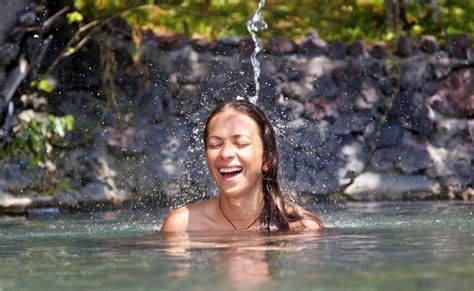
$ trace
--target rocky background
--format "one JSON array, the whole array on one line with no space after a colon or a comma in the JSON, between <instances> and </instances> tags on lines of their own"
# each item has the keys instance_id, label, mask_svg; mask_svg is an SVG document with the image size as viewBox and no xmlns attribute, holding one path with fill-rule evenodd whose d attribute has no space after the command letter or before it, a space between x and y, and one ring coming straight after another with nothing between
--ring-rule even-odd
<instances>
[{"instance_id":1,"label":"rocky background","mask_svg":"<svg viewBox=\"0 0 474 291\"><path fill-rule=\"evenodd\" d=\"M135 31L118 17L104 21L78 51L55 62L68 40L74 37L71 31L57 29L43 17L41 8L32 1L19 1L15 4L0 2L2 21L0 32L1 145L7 148L9 135L21 121L41 118L47 113L58 115L73 114L76 119L76 129L66 135L69 146L65 148L52 147L49 161L35 169L18 159L3 158L0 162L0 213L34 213L35 209L91 209L130 206L173 206L213 195L215 191L204 161L201 137L204 122L212 108L220 101L254 94L253 71L249 57L253 49L252 41L246 38L230 37L213 41L205 39L189 39L181 35L158 35L151 31ZM451 199L473 199L474 165L474 56L471 36L458 36L441 43L429 35L420 40L401 37L395 50L376 45L370 46L361 41L350 44L338 42L327 43L314 33L297 42L277 37L269 40L259 58L262 62L261 85L258 103L270 116L279 135L282 176L285 191L299 201ZM43 96L31 92L28 81L38 79L46 71L48 82L55 88Z\"/></svg>"}]
</instances>

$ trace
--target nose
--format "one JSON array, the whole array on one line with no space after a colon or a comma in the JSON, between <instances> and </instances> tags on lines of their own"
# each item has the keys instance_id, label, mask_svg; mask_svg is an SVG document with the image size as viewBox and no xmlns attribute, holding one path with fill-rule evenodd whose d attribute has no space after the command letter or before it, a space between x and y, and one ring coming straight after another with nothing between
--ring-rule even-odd
<instances>
[{"instance_id":1,"label":"nose","mask_svg":"<svg viewBox=\"0 0 474 291\"><path fill-rule=\"evenodd\" d=\"M224 144L221 149L220 153L220 157L225 160L231 159L235 157L235 147L230 144Z\"/></svg>"}]
</instances>

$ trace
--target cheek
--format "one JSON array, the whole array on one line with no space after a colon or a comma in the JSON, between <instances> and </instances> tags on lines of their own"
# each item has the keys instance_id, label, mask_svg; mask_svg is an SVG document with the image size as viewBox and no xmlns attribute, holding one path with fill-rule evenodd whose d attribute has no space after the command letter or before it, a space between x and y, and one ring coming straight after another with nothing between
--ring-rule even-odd
<instances>
[{"instance_id":1,"label":"cheek","mask_svg":"<svg viewBox=\"0 0 474 291\"><path fill-rule=\"evenodd\" d=\"M249 162L254 168L259 170L259 172L260 172L263 165L263 152L257 148L246 154L246 158Z\"/></svg>"},{"instance_id":2,"label":"cheek","mask_svg":"<svg viewBox=\"0 0 474 291\"><path fill-rule=\"evenodd\" d=\"M212 176L216 176L217 175L217 171L214 165L215 165L216 159L217 161L218 153L215 151L206 151L205 155L207 167L209 172Z\"/></svg>"},{"instance_id":3,"label":"cheek","mask_svg":"<svg viewBox=\"0 0 474 291\"><path fill-rule=\"evenodd\" d=\"M208 151L206 151L205 154L206 161L208 166L210 166L215 158L214 158L212 153Z\"/></svg>"}]
</instances>

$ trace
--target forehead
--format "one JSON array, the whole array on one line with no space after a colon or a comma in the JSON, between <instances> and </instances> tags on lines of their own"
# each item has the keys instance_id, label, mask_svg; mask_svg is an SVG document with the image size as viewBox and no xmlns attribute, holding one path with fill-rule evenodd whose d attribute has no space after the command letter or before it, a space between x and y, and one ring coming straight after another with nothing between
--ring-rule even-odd
<instances>
[{"instance_id":1,"label":"forehead","mask_svg":"<svg viewBox=\"0 0 474 291\"><path fill-rule=\"evenodd\" d=\"M209 137L216 136L223 137L227 136L242 135L247 135L253 137L254 135L259 136L259 131L257 123L250 117L246 114L236 110L229 108L227 108L215 115L211 120L209 124Z\"/></svg>"}]
</instances>

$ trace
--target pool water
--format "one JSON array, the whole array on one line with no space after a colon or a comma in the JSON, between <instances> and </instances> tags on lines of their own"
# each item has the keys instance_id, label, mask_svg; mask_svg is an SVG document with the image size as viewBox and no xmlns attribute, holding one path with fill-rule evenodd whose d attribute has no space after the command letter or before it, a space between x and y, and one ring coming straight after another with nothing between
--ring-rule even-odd
<instances>
[{"instance_id":1,"label":"pool water","mask_svg":"<svg viewBox=\"0 0 474 291\"><path fill-rule=\"evenodd\" d=\"M269 233L233 232L163 234L158 231L168 209L149 210L126 210L88 214L83 213L63 214L51 219L42 218L8 217L0 218L0 290L217 290L424 290L471 290L474 285L474 203L441 201L436 202L349 203L343 206L319 204L309 208L316 211L326 225L326 230L319 232L291 232Z\"/></svg>"}]
</instances>

